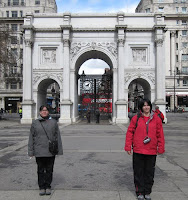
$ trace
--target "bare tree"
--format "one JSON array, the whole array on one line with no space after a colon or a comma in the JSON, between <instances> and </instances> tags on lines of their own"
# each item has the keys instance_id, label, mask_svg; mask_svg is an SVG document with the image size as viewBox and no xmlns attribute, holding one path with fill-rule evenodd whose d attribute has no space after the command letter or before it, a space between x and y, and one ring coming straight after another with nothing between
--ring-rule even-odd
<instances>
[{"instance_id":1,"label":"bare tree","mask_svg":"<svg viewBox=\"0 0 188 200\"><path fill-rule=\"evenodd\" d=\"M13 32L4 22L0 22L0 73L1 79L2 79L6 82L15 82L20 81L19 79L21 78L19 73L17 73L17 65L20 58L19 57L16 50L11 48L11 43L13 43L17 44L17 38L18 37L14 36Z\"/></svg>"}]
</instances>

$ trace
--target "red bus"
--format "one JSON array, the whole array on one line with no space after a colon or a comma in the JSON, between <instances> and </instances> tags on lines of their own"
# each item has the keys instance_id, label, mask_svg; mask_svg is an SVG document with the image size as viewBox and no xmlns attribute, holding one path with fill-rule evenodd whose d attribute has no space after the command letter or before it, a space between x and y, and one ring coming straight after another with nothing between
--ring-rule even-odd
<instances>
[{"instance_id":1,"label":"red bus","mask_svg":"<svg viewBox=\"0 0 188 200\"><path fill-rule=\"evenodd\" d=\"M97 107L102 114L102 112L105 113L112 113L112 98L111 96L113 95L96 94L96 109ZM91 94L85 93L86 94L82 94L82 106L84 106L88 108L90 108L94 107L95 102L94 95L95 94Z\"/></svg>"}]
</instances>

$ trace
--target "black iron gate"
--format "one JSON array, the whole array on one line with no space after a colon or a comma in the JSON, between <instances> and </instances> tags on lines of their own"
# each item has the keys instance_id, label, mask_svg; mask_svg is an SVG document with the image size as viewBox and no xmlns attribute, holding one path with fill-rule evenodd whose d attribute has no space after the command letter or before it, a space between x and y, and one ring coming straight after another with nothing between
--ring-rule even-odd
<instances>
[{"instance_id":1,"label":"black iron gate","mask_svg":"<svg viewBox=\"0 0 188 200\"><path fill-rule=\"evenodd\" d=\"M80 117L83 119L87 118L88 113L90 113L91 119L92 120L96 120L96 116L99 112L100 114L100 119L102 120L106 119L110 119L112 115L112 74L110 70L105 70L105 73L102 75L85 75L84 72L80 75L80 102L78 108Z\"/></svg>"}]
</instances>

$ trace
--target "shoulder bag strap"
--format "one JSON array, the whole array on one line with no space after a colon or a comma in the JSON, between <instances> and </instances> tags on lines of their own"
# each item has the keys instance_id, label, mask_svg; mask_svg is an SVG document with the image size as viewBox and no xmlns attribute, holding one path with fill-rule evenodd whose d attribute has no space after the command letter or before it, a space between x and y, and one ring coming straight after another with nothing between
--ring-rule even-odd
<instances>
[{"instance_id":1,"label":"shoulder bag strap","mask_svg":"<svg viewBox=\"0 0 188 200\"><path fill-rule=\"evenodd\" d=\"M42 121L39 121L47 137L50 142L52 141L50 140L44 127L41 122Z\"/></svg>"}]
</instances>

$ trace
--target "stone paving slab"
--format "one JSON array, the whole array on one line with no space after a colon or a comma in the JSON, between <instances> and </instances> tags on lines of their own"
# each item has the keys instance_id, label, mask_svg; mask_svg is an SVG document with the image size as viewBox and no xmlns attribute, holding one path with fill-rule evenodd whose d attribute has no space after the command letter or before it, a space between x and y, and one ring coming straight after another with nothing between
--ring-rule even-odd
<instances>
[{"instance_id":1,"label":"stone paving slab","mask_svg":"<svg viewBox=\"0 0 188 200\"><path fill-rule=\"evenodd\" d=\"M95 191L75 190L52 190L52 194L48 196L39 196L39 191L37 190L22 190L18 191L1 191L0 200L52 200L135 200L137 199L134 193L129 191ZM186 196L180 192L154 192L151 194L152 200L187 200Z\"/></svg>"}]
</instances>

